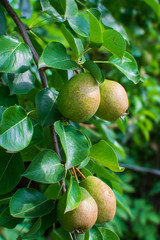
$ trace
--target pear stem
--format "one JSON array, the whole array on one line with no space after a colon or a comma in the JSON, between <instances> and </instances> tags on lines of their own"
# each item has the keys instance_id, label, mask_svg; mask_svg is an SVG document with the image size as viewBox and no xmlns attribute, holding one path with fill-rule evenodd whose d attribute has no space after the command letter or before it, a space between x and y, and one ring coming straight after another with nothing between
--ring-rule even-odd
<instances>
[{"instance_id":1,"label":"pear stem","mask_svg":"<svg viewBox=\"0 0 160 240\"><path fill-rule=\"evenodd\" d=\"M78 182L78 178L74 167L72 167L73 173L75 177L77 182Z\"/></svg>"},{"instance_id":2,"label":"pear stem","mask_svg":"<svg viewBox=\"0 0 160 240\"><path fill-rule=\"evenodd\" d=\"M75 168L75 169L83 179L87 179L86 178L78 168Z\"/></svg>"}]
</instances>

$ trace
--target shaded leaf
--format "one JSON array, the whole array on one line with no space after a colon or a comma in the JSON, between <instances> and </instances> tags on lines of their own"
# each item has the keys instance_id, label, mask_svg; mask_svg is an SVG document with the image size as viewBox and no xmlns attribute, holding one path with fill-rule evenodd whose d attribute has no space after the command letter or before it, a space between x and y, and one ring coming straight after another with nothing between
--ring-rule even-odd
<instances>
[{"instance_id":1,"label":"shaded leaf","mask_svg":"<svg viewBox=\"0 0 160 240\"><path fill-rule=\"evenodd\" d=\"M102 83L104 80L104 75L103 73L97 65L92 61L86 61L83 65L83 67L89 71L98 82Z\"/></svg>"},{"instance_id":2,"label":"shaded leaf","mask_svg":"<svg viewBox=\"0 0 160 240\"><path fill-rule=\"evenodd\" d=\"M35 189L23 188L21 188L15 193L11 199L10 204L10 209L11 215L15 217L22 218L28 217L29 218L33 218L45 215L49 213L54 208L53 201L51 200L47 200L46 196L42 194L42 193Z\"/></svg>"},{"instance_id":3,"label":"shaded leaf","mask_svg":"<svg viewBox=\"0 0 160 240\"><path fill-rule=\"evenodd\" d=\"M13 228L23 220L16 218L15 218L10 215L9 207L7 207L0 215L0 227L11 228Z\"/></svg>"},{"instance_id":4,"label":"shaded leaf","mask_svg":"<svg viewBox=\"0 0 160 240\"><path fill-rule=\"evenodd\" d=\"M54 183L58 182L63 178L65 170L64 171L64 167L61 163L60 160L55 152L51 150L44 150L44 151L39 153L31 163L23 175L24 176L30 179L38 182L47 183Z\"/></svg>"},{"instance_id":5,"label":"shaded leaf","mask_svg":"<svg viewBox=\"0 0 160 240\"><path fill-rule=\"evenodd\" d=\"M0 72L15 73L22 73L26 71L30 68L32 60L32 54L28 46L24 43L22 43L15 39L8 36L1 36L0 39Z\"/></svg>"},{"instance_id":6,"label":"shaded leaf","mask_svg":"<svg viewBox=\"0 0 160 240\"><path fill-rule=\"evenodd\" d=\"M118 160L116 155L113 149L103 140L101 140L101 141L91 147L89 155L89 157L96 161L98 163L116 172L120 172L124 171L124 168L119 167Z\"/></svg>"},{"instance_id":7,"label":"shaded leaf","mask_svg":"<svg viewBox=\"0 0 160 240\"><path fill-rule=\"evenodd\" d=\"M39 60L39 68L48 67L65 70L75 70L77 67L78 69L78 64L75 62L69 59L68 54L67 56L66 48L61 43L57 42L50 42L46 47L43 52Z\"/></svg>"},{"instance_id":8,"label":"shaded leaf","mask_svg":"<svg viewBox=\"0 0 160 240\"><path fill-rule=\"evenodd\" d=\"M2 118L0 126L0 144L1 146L9 151L19 151L23 149L28 146L31 140L33 132L33 128L32 124L30 120L27 116L27 114L23 108L15 105L10 107L3 112Z\"/></svg>"},{"instance_id":9,"label":"shaded leaf","mask_svg":"<svg viewBox=\"0 0 160 240\"><path fill-rule=\"evenodd\" d=\"M0 21L1 25L0 30L0 35L1 35L5 34L6 26L6 21L2 6L0 3Z\"/></svg>"},{"instance_id":10,"label":"shaded leaf","mask_svg":"<svg viewBox=\"0 0 160 240\"><path fill-rule=\"evenodd\" d=\"M87 20L84 17L80 16L74 16L76 17L69 18L68 21L71 28L79 35L83 37L88 38L90 34L89 24Z\"/></svg>"},{"instance_id":11,"label":"shaded leaf","mask_svg":"<svg viewBox=\"0 0 160 240\"><path fill-rule=\"evenodd\" d=\"M123 196L116 191L114 189L114 191L116 198L117 204L126 212L132 217L132 214L130 209L126 201Z\"/></svg>"},{"instance_id":12,"label":"shaded leaf","mask_svg":"<svg viewBox=\"0 0 160 240\"><path fill-rule=\"evenodd\" d=\"M61 187L60 183L57 183L49 185L47 189L45 190L44 195L49 199L53 199L54 200L60 197L61 195L61 193L60 189L61 191Z\"/></svg>"},{"instance_id":13,"label":"shaded leaf","mask_svg":"<svg viewBox=\"0 0 160 240\"><path fill-rule=\"evenodd\" d=\"M160 5L158 0L143 0L154 10L158 17L160 17Z\"/></svg>"},{"instance_id":14,"label":"shaded leaf","mask_svg":"<svg viewBox=\"0 0 160 240\"><path fill-rule=\"evenodd\" d=\"M64 17L61 16L57 11L51 4L49 0L40 0L41 8L42 6L42 11L45 12L51 16L54 17L53 19L55 18L56 21L61 22L65 21Z\"/></svg>"},{"instance_id":15,"label":"shaded leaf","mask_svg":"<svg viewBox=\"0 0 160 240\"><path fill-rule=\"evenodd\" d=\"M13 105L18 104L17 96L10 96L10 92L8 87L4 86L0 87L0 106L7 107L9 107Z\"/></svg>"}]
</instances>

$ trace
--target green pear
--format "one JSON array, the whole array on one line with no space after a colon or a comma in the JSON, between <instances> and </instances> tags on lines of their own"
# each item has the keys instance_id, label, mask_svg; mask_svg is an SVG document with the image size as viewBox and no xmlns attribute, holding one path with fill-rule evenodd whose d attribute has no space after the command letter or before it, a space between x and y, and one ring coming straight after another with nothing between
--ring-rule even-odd
<instances>
[{"instance_id":1,"label":"green pear","mask_svg":"<svg viewBox=\"0 0 160 240\"><path fill-rule=\"evenodd\" d=\"M97 110L99 106L100 101L100 97L99 86L97 82L92 76L91 74L87 73L80 73L73 77L63 85L63 86L59 93L57 100L58 108L62 115L67 118L76 123L82 122L87 120L93 116Z\"/></svg>"},{"instance_id":2,"label":"green pear","mask_svg":"<svg viewBox=\"0 0 160 240\"><path fill-rule=\"evenodd\" d=\"M114 121L118 119L119 117L123 117L127 109L129 104L127 94L125 90L122 85L117 82L110 80L106 80L101 84L99 84L100 92L100 98L101 98L99 107L95 115L102 119L109 121Z\"/></svg>"},{"instance_id":3,"label":"green pear","mask_svg":"<svg viewBox=\"0 0 160 240\"><path fill-rule=\"evenodd\" d=\"M102 223L107 222L113 219L114 216L116 211L116 199L114 193L110 187L98 178L93 176L89 176L83 181L82 181L80 185L83 187L89 192L96 202L98 207L98 214L97 223Z\"/></svg>"},{"instance_id":4,"label":"green pear","mask_svg":"<svg viewBox=\"0 0 160 240\"><path fill-rule=\"evenodd\" d=\"M81 201L78 207L68 212L64 213L66 205L66 200L67 194L65 193L59 201L58 204L57 209L57 213L58 219L62 227L67 231L72 232L73 230L77 230L88 231L95 223L97 219L98 214L98 210L97 205L95 201L92 197L88 192L87 190L81 187L81 191L82 197Z\"/></svg>"}]
</instances>

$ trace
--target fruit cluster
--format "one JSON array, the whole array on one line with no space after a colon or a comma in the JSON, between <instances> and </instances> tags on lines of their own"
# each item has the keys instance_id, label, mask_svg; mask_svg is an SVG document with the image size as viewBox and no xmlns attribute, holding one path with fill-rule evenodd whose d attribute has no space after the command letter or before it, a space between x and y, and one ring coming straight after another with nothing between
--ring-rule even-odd
<instances>
[{"instance_id":1,"label":"fruit cluster","mask_svg":"<svg viewBox=\"0 0 160 240\"><path fill-rule=\"evenodd\" d=\"M67 82L63 86L58 96L57 102L58 104L58 108L62 115L68 119L76 123L82 122L87 120L93 116L94 114L100 118L109 121L116 121L119 117L123 117L128 107L128 98L125 90L122 85L117 82L109 80L104 80L103 84L98 84L96 80L92 76L90 73L80 73L73 77Z\"/></svg>"},{"instance_id":2,"label":"fruit cluster","mask_svg":"<svg viewBox=\"0 0 160 240\"><path fill-rule=\"evenodd\" d=\"M62 227L67 231L71 232L75 230L77 230L81 232L85 232L89 230L95 223L99 223L101 224L110 221L114 217L116 210L116 199L114 194L111 188L106 184L98 178L93 176L90 176L80 183L81 187L81 194L82 196L81 201L78 207L73 210L66 213L64 213L65 209L66 201L66 192L58 202L57 211L58 219Z\"/></svg>"}]
</instances>

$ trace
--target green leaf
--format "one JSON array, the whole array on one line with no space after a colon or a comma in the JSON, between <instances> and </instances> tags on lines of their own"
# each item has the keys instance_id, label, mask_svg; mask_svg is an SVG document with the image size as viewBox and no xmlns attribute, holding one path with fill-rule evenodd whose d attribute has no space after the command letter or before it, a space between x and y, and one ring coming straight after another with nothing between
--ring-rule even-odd
<instances>
[{"instance_id":1,"label":"green leaf","mask_svg":"<svg viewBox=\"0 0 160 240\"><path fill-rule=\"evenodd\" d=\"M89 237L85 237L85 240L104 240L101 233L97 227L95 226L93 226L89 231Z\"/></svg>"},{"instance_id":2,"label":"green leaf","mask_svg":"<svg viewBox=\"0 0 160 240\"><path fill-rule=\"evenodd\" d=\"M78 64L75 62L69 59L68 54L67 56L66 48L61 43L57 42L50 42L46 47L43 52L39 60L39 68L48 67L65 70L75 70L77 67L78 69Z\"/></svg>"},{"instance_id":3,"label":"green leaf","mask_svg":"<svg viewBox=\"0 0 160 240\"><path fill-rule=\"evenodd\" d=\"M0 21L1 25L0 30L0 35L4 35L6 30L6 21L2 6L0 3Z\"/></svg>"},{"instance_id":4,"label":"green leaf","mask_svg":"<svg viewBox=\"0 0 160 240\"><path fill-rule=\"evenodd\" d=\"M7 207L0 215L0 227L11 228L13 228L23 220L16 218L15 218L10 215L9 207Z\"/></svg>"},{"instance_id":5,"label":"green leaf","mask_svg":"<svg viewBox=\"0 0 160 240\"><path fill-rule=\"evenodd\" d=\"M104 80L104 75L103 73L97 65L93 62L88 60L89 61L86 61L83 65L83 67L89 71L98 82L102 83Z\"/></svg>"},{"instance_id":6,"label":"green leaf","mask_svg":"<svg viewBox=\"0 0 160 240\"><path fill-rule=\"evenodd\" d=\"M42 193L35 189L24 188L20 188L13 196L11 199L10 204L10 211L12 216L19 218L26 218L24 217L32 218L39 217L48 214L54 208L53 201L51 200L47 200L46 196L42 194Z\"/></svg>"},{"instance_id":7,"label":"green leaf","mask_svg":"<svg viewBox=\"0 0 160 240\"><path fill-rule=\"evenodd\" d=\"M0 72L15 73L22 73L26 71L30 68L32 60L32 54L27 44L22 43L15 39L8 36L1 36L0 39L0 47L1 45L0 52Z\"/></svg>"},{"instance_id":8,"label":"green leaf","mask_svg":"<svg viewBox=\"0 0 160 240\"><path fill-rule=\"evenodd\" d=\"M33 235L37 233L41 226L41 218L38 218L37 220L29 230L28 232L23 235L23 240L25 238L29 238L33 236Z\"/></svg>"},{"instance_id":9,"label":"green leaf","mask_svg":"<svg viewBox=\"0 0 160 240\"><path fill-rule=\"evenodd\" d=\"M48 199L52 199L55 200L61 196L61 190L60 192L61 188L61 187L60 183L57 183L49 185L47 189L45 190L44 194Z\"/></svg>"},{"instance_id":10,"label":"green leaf","mask_svg":"<svg viewBox=\"0 0 160 240\"><path fill-rule=\"evenodd\" d=\"M80 16L76 16L71 18L70 19L69 17L68 22L70 26L76 33L82 37L88 38L90 34L89 24L87 20L84 17Z\"/></svg>"},{"instance_id":11,"label":"green leaf","mask_svg":"<svg viewBox=\"0 0 160 240\"><path fill-rule=\"evenodd\" d=\"M143 0L154 10L158 17L160 17L160 5L158 0Z\"/></svg>"},{"instance_id":12,"label":"green leaf","mask_svg":"<svg viewBox=\"0 0 160 240\"><path fill-rule=\"evenodd\" d=\"M129 207L124 197L115 190L114 191L116 197L117 205L119 205L124 211L128 213L128 215L132 217L133 216Z\"/></svg>"},{"instance_id":13,"label":"green leaf","mask_svg":"<svg viewBox=\"0 0 160 240\"><path fill-rule=\"evenodd\" d=\"M58 92L55 90L47 88L43 89L36 95L36 108L38 119L39 122L42 127L47 126L48 126L52 125L55 121L59 120L59 119L61 115L58 110L57 108L57 104L56 100L58 95Z\"/></svg>"},{"instance_id":14,"label":"green leaf","mask_svg":"<svg viewBox=\"0 0 160 240\"><path fill-rule=\"evenodd\" d=\"M65 212L66 214L66 212L74 210L76 208L77 208L81 201L81 190L78 183L75 178L76 177L71 176L70 181L69 187L67 191L66 205Z\"/></svg>"},{"instance_id":15,"label":"green leaf","mask_svg":"<svg viewBox=\"0 0 160 240\"><path fill-rule=\"evenodd\" d=\"M44 150L44 151L39 153L31 163L23 175L25 177L38 182L45 183L54 183L58 182L63 178L65 171L64 167L61 163L60 160L55 152L51 150Z\"/></svg>"},{"instance_id":16,"label":"green leaf","mask_svg":"<svg viewBox=\"0 0 160 240\"><path fill-rule=\"evenodd\" d=\"M108 62L110 63L120 70L128 79L132 81L136 84L140 81L142 80L138 70L138 67L136 62L133 56L131 55L127 52L125 52L124 55L123 59L121 61L118 57L114 56L110 57L109 61Z\"/></svg>"},{"instance_id":17,"label":"green leaf","mask_svg":"<svg viewBox=\"0 0 160 240\"><path fill-rule=\"evenodd\" d=\"M26 71L26 72L19 74L9 74L8 77L8 82L10 90L10 95L19 94L23 94L28 93L31 89L35 87L34 85L35 81L35 77L34 76L30 71Z\"/></svg>"},{"instance_id":18,"label":"green leaf","mask_svg":"<svg viewBox=\"0 0 160 240\"><path fill-rule=\"evenodd\" d=\"M14 154L6 153L5 150L1 149L0 150L0 172L0 194L2 194L6 193L10 191L17 185L21 178L21 175L24 171L24 166L23 162L19 153Z\"/></svg>"},{"instance_id":19,"label":"green leaf","mask_svg":"<svg viewBox=\"0 0 160 240\"><path fill-rule=\"evenodd\" d=\"M12 194L11 193L7 193L7 194L0 195L0 213L2 213L5 208L9 205L9 202L12 196Z\"/></svg>"},{"instance_id":20,"label":"green leaf","mask_svg":"<svg viewBox=\"0 0 160 240\"><path fill-rule=\"evenodd\" d=\"M91 8L89 9L90 13L91 13L96 17L99 22L101 18L101 12L96 8Z\"/></svg>"},{"instance_id":21,"label":"green leaf","mask_svg":"<svg viewBox=\"0 0 160 240\"><path fill-rule=\"evenodd\" d=\"M8 87L4 86L2 87L0 87L0 106L7 107L9 107L13 105L18 104L17 96L10 96L10 92Z\"/></svg>"},{"instance_id":22,"label":"green leaf","mask_svg":"<svg viewBox=\"0 0 160 240\"><path fill-rule=\"evenodd\" d=\"M89 18L90 34L90 47L93 48L100 48L103 42L102 33L102 31L100 23L97 19L90 11L89 9L88 14L89 14Z\"/></svg>"},{"instance_id":23,"label":"green leaf","mask_svg":"<svg viewBox=\"0 0 160 240\"><path fill-rule=\"evenodd\" d=\"M7 109L1 106L0 107L0 121L1 121L3 113L3 112Z\"/></svg>"},{"instance_id":24,"label":"green leaf","mask_svg":"<svg viewBox=\"0 0 160 240\"><path fill-rule=\"evenodd\" d=\"M89 155L90 158L94 160L98 163L108 168L113 171L118 172L120 172L124 171L124 168L119 167L118 160L116 155L113 149L103 140L101 140L101 141L91 147Z\"/></svg>"},{"instance_id":25,"label":"green leaf","mask_svg":"<svg viewBox=\"0 0 160 240\"><path fill-rule=\"evenodd\" d=\"M66 0L66 4L65 17L67 18L72 17L76 15L77 15L78 11L78 8L76 3L75 0Z\"/></svg>"},{"instance_id":26,"label":"green leaf","mask_svg":"<svg viewBox=\"0 0 160 240\"><path fill-rule=\"evenodd\" d=\"M103 237L103 240L120 240L116 233L115 233L109 229L108 229L104 227L99 227L99 229Z\"/></svg>"},{"instance_id":27,"label":"green leaf","mask_svg":"<svg viewBox=\"0 0 160 240\"><path fill-rule=\"evenodd\" d=\"M89 143L85 135L83 135L80 131L75 128L71 126L67 126L60 123L62 122L59 121L55 123L55 130L59 136L63 148L66 156L66 161L65 168L68 169L75 166L79 165L88 155L89 151Z\"/></svg>"},{"instance_id":28,"label":"green leaf","mask_svg":"<svg viewBox=\"0 0 160 240\"><path fill-rule=\"evenodd\" d=\"M66 27L62 22L61 26L61 30L63 34L70 46L76 58L78 58L81 53L82 51L83 53L84 47L83 49L83 45L82 43L80 39L78 39L74 38L70 31L66 28ZM80 45L77 46L77 41L80 43L81 42L81 48L77 47Z\"/></svg>"},{"instance_id":29,"label":"green leaf","mask_svg":"<svg viewBox=\"0 0 160 240\"><path fill-rule=\"evenodd\" d=\"M115 30L105 30L103 33L103 46L109 51L115 55L119 58L122 59L123 56L126 49L126 44L124 39L120 33Z\"/></svg>"},{"instance_id":30,"label":"green leaf","mask_svg":"<svg viewBox=\"0 0 160 240\"><path fill-rule=\"evenodd\" d=\"M33 132L33 128L32 124L30 120L27 116L27 114L23 108L15 105L10 107L4 111L0 125L0 144L1 146L9 151L19 151L23 149L28 146L31 140Z\"/></svg>"},{"instance_id":31,"label":"green leaf","mask_svg":"<svg viewBox=\"0 0 160 240\"><path fill-rule=\"evenodd\" d=\"M36 144L41 142L42 141L44 136L43 129L39 124L39 123L35 121L32 119L31 120L33 127L33 135L31 141L29 145L29 147Z\"/></svg>"}]
</instances>

